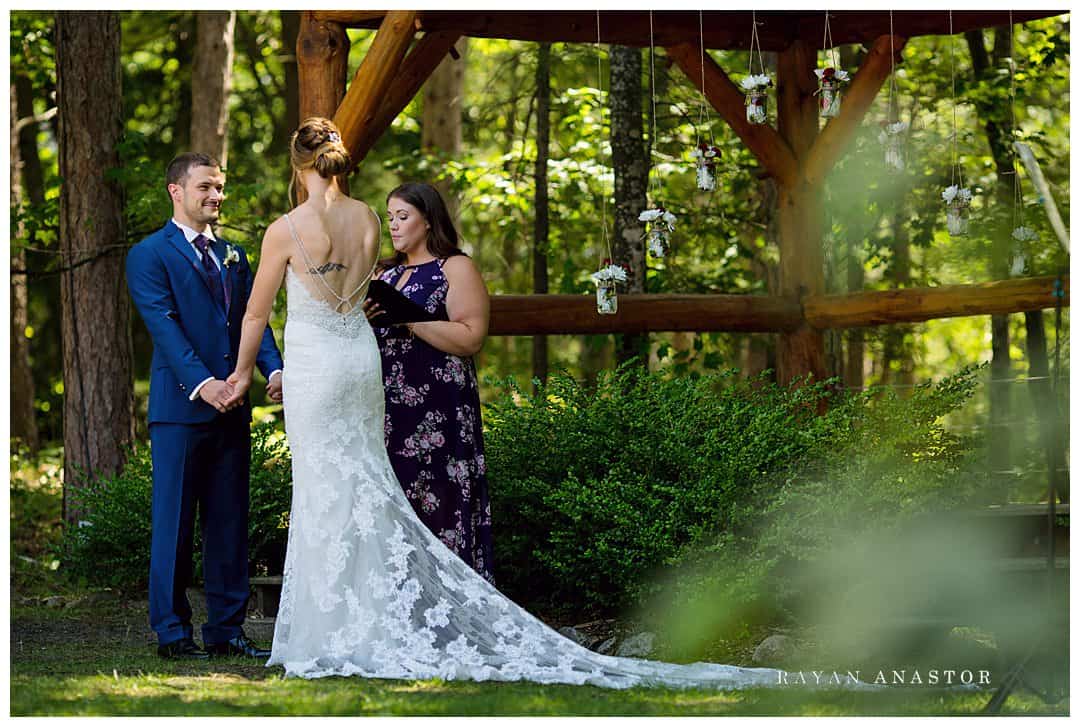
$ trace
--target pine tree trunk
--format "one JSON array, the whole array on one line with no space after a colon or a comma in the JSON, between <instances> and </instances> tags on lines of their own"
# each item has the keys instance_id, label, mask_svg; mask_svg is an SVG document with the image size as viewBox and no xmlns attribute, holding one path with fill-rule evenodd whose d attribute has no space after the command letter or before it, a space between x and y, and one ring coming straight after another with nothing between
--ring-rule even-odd
<instances>
[{"instance_id":1,"label":"pine tree trunk","mask_svg":"<svg viewBox=\"0 0 1080 727\"><path fill-rule=\"evenodd\" d=\"M59 241L64 272L61 283L62 330L64 355L64 449L65 453L64 516L68 522L77 522L81 513L71 495L86 485L87 477L116 473L123 466L134 432L130 306L124 275L125 240L122 191L117 183L106 180L105 171L120 167L116 148L123 131L120 52L120 20L118 12L60 12L56 14L56 56L59 114L59 172L64 181L60 198Z\"/></svg>"},{"instance_id":2,"label":"pine tree trunk","mask_svg":"<svg viewBox=\"0 0 1080 727\"><path fill-rule=\"evenodd\" d=\"M28 316L27 278L25 274L13 273L11 277L10 380L10 437L19 439L33 454L38 451L39 445L34 406L34 386L29 354L29 341L26 335ZM23 194L21 179L20 136L14 126L19 117L16 88L14 82L11 86L10 182L11 207L13 211L22 208ZM21 224L15 230L16 240L12 241L10 261L13 270L26 270L25 231Z\"/></svg>"},{"instance_id":3,"label":"pine tree trunk","mask_svg":"<svg viewBox=\"0 0 1080 727\"><path fill-rule=\"evenodd\" d=\"M433 154L445 159L453 158L460 153L462 145L462 114L464 95L464 78L466 63L467 38L461 38L454 45L461 57L457 60L449 56L444 59L425 83L423 89L421 136L421 146L424 153ZM446 202L452 218L456 220L459 209L459 201L452 191L452 179L440 178L433 182Z\"/></svg>"},{"instance_id":4,"label":"pine tree trunk","mask_svg":"<svg viewBox=\"0 0 1080 727\"><path fill-rule=\"evenodd\" d=\"M645 280L644 223L637 219L646 208L649 167L646 145L643 138L642 53L640 49L612 45L610 59L610 93L612 162L614 170L614 197L615 207L612 240L613 262L628 265L631 270L626 287L628 293L643 293ZM647 365L648 335L623 335L617 346L616 356L619 363L636 358Z\"/></svg>"},{"instance_id":5,"label":"pine tree trunk","mask_svg":"<svg viewBox=\"0 0 1080 727\"><path fill-rule=\"evenodd\" d=\"M551 43L541 43L538 47L538 59L536 75L537 115L537 129L536 136L537 154L534 172L535 198L534 203L535 217L532 267L533 271L533 294L544 294L549 293L548 267L549 225L548 164L550 140L550 67ZM544 335L534 335L532 339L532 378L546 383L548 373L548 338Z\"/></svg>"},{"instance_id":6,"label":"pine tree trunk","mask_svg":"<svg viewBox=\"0 0 1080 727\"><path fill-rule=\"evenodd\" d=\"M222 168L227 168L227 134L229 115L228 104L231 87L234 50L235 11L198 11L196 15L196 51L192 71L192 81L191 150L211 155L218 160Z\"/></svg>"}]
</instances>

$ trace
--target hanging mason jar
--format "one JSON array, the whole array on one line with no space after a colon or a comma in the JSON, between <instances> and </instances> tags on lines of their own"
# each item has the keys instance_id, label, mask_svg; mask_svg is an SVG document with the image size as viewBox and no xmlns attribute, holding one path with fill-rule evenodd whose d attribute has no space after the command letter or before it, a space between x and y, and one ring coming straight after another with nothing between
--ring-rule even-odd
<instances>
[{"instance_id":1,"label":"hanging mason jar","mask_svg":"<svg viewBox=\"0 0 1080 727\"><path fill-rule=\"evenodd\" d=\"M892 122L882 122L882 130L879 134L878 138L884 149L884 160L887 168L897 171L903 171L905 167L903 152L903 135L908 127L907 122L894 121Z\"/></svg>"},{"instance_id":2,"label":"hanging mason jar","mask_svg":"<svg viewBox=\"0 0 1080 727\"><path fill-rule=\"evenodd\" d=\"M746 111L747 121L752 124L759 125L768 123L767 100L767 93L763 90L759 90L755 89L747 96L746 103L747 109Z\"/></svg>"},{"instance_id":3,"label":"hanging mason jar","mask_svg":"<svg viewBox=\"0 0 1080 727\"><path fill-rule=\"evenodd\" d=\"M951 237L962 237L967 235L969 223L969 208L972 197L971 192L968 188L952 185L942 192L942 197L946 205L946 221L947 229Z\"/></svg>"},{"instance_id":4,"label":"hanging mason jar","mask_svg":"<svg viewBox=\"0 0 1080 727\"><path fill-rule=\"evenodd\" d=\"M819 88L817 92L819 96L819 115L824 118L831 118L839 115L841 106L841 86L848 81L848 72L829 67L824 69L815 69L815 73L819 79Z\"/></svg>"},{"instance_id":5,"label":"hanging mason jar","mask_svg":"<svg viewBox=\"0 0 1080 727\"><path fill-rule=\"evenodd\" d=\"M757 125L768 123L767 100L767 89L772 83L770 78L763 74L745 76L740 83L746 92L746 118L749 123Z\"/></svg>"},{"instance_id":6,"label":"hanging mason jar","mask_svg":"<svg viewBox=\"0 0 1080 727\"><path fill-rule=\"evenodd\" d=\"M596 298L597 312L602 315L612 315L617 313L618 307L618 302L615 281L602 281L597 283Z\"/></svg>"},{"instance_id":7,"label":"hanging mason jar","mask_svg":"<svg viewBox=\"0 0 1080 727\"><path fill-rule=\"evenodd\" d=\"M967 235L968 229L968 221L966 207L954 204L947 207L947 228L951 237L962 237Z\"/></svg>"},{"instance_id":8,"label":"hanging mason jar","mask_svg":"<svg viewBox=\"0 0 1080 727\"><path fill-rule=\"evenodd\" d=\"M696 161L696 172L697 188L701 191L713 191L716 187L716 179L715 168L720 156L720 148L702 142L692 151L691 155Z\"/></svg>"},{"instance_id":9,"label":"hanging mason jar","mask_svg":"<svg viewBox=\"0 0 1080 727\"><path fill-rule=\"evenodd\" d=\"M648 209L640 213L638 220L646 222L648 226L645 235L647 249L654 258L664 258L670 250L670 236L675 230L676 216L661 205L654 208Z\"/></svg>"},{"instance_id":10,"label":"hanging mason jar","mask_svg":"<svg viewBox=\"0 0 1080 727\"><path fill-rule=\"evenodd\" d=\"M590 277L597 286L596 297L597 312L602 315L612 315L617 313L618 305L616 285L627 281L627 269L620 265L612 264L610 259L605 259L602 268Z\"/></svg>"}]
</instances>

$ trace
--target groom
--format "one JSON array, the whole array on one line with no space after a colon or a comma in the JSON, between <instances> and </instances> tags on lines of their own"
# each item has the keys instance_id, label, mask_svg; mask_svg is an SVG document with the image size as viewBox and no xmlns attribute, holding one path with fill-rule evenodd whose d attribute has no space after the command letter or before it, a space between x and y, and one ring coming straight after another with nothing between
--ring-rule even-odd
<instances>
[{"instance_id":1,"label":"groom","mask_svg":"<svg viewBox=\"0 0 1080 727\"><path fill-rule=\"evenodd\" d=\"M270 652L253 646L242 630L249 593L247 540L250 446L250 404L245 399L227 406L232 389L225 380L234 367L246 304L254 277L243 250L217 238L211 226L219 217L224 178L217 161L203 154L185 153L175 158L167 167L166 180L174 215L167 224L132 248L127 257L128 289L153 341L148 420L153 471L151 560L149 594L150 623L159 638L158 654L165 658L206 659L211 655L267 658ZM194 643L190 607L185 591L191 577L195 514L199 510L203 548L203 567L208 617L202 628L203 651ZM280 402L282 358L267 327L256 363L268 380L267 392L270 399Z\"/></svg>"}]
</instances>

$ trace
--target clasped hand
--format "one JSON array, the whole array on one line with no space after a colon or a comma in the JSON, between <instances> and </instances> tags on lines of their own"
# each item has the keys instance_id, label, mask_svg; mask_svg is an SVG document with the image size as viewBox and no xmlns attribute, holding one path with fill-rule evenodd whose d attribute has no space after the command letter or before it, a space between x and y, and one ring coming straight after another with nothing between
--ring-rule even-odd
<instances>
[{"instance_id":1,"label":"clasped hand","mask_svg":"<svg viewBox=\"0 0 1080 727\"><path fill-rule=\"evenodd\" d=\"M235 370L225 381L215 380L207 383L200 392L202 398L221 412L229 411L241 405L245 396L251 387L252 377L251 373L243 374ZM267 397L272 401L279 404L282 400L282 376L279 372L275 372L267 383Z\"/></svg>"}]
</instances>

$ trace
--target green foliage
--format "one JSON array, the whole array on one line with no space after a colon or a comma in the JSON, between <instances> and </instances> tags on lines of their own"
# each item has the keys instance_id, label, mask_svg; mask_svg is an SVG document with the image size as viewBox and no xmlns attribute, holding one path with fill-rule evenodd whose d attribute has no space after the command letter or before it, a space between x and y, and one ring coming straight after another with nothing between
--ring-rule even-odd
<instances>
[{"instance_id":1,"label":"green foliage","mask_svg":"<svg viewBox=\"0 0 1080 727\"><path fill-rule=\"evenodd\" d=\"M872 527L907 513L965 500L972 493L957 480L972 444L944 430L941 418L971 398L978 370L970 368L936 385L919 386L908 399L878 389L859 394L836 394L827 382L793 388L737 379L732 373L682 378L627 367L600 376L594 391L561 373L532 395L510 381L504 382L505 395L488 407L486 444L495 528L496 564L500 586L515 598L538 608L608 613L662 592L683 606L722 595L742 629L777 617L775 564L799 554L808 559L837 536L829 529L860 520ZM816 403L828 398L829 410L818 416Z\"/></svg>"},{"instance_id":2,"label":"green foliage","mask_svg":"<svg viewBox=\"0 0 1080 727\"><path fill-rule=\"evenodd\" d=\"M115 476L92 480L85 488L70 489L71 505L84 515L77 526L66 526L58 550L65 570L73 577L92 585L128 588L146 587L150 560L152 475L150 446L140 442L133 448L124 469ZM291 491L291 460L283 435L268 424L257 424L252 430L249 526L249 572L253 574L280 573L283 565ZM198 570L201 561L201 540L196 526L194 561Z\"/></svg>"},{"instance_id":3,"label":"green foliage","mask_svg":"<svg viewBox=\"0 0 1080 727\"><path fill-rule=\"evenodd\" d=\"M850 399L841 415L846 421L821 440L813 466L801 467L780 478L772 478L755 527L706 536L678 555L653 601L642 612L667 631L675 652L687 658L699 658L712 640L731 637L754 625L798 618L803 604L821 595L823 570L836 554L861 543L912 527L917 515L946 512L980 502L980 489L987 480L973 441L951 434L942 420L965 404L975 392L980 366L963 370L935 385L921 385L906 399L889 390L871 390Z\"/></svg>"},{"instance_id":4,"label":"green foliage","mask_svg":"<svg viewBox=\"0 0 1080 727\"><path fill-rule=\"evenodd\" d=\"M535 395L523 392L512 380L504 383L505 395L488 407L486 445L495 526L496 562L514 564L496 572L502 586L517 599L549 608L565 605L587 610L623 608L644 593L650 571L672 560L684 547L716 532L738 532L750 525L769 493L764 481L811 456L851 421L846 401L838 401L824 417L816 416L816 402L832 395L825 383L785 389L762 380L740 381L731 372L694 378L671 378L666 371L649 373L626 365L616 372L601 374L593 391L564 373L553 376Z\"/></svg>"}]
</instances>

